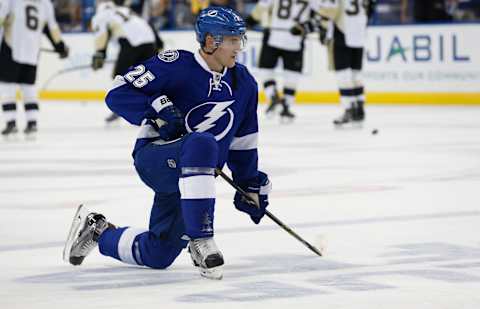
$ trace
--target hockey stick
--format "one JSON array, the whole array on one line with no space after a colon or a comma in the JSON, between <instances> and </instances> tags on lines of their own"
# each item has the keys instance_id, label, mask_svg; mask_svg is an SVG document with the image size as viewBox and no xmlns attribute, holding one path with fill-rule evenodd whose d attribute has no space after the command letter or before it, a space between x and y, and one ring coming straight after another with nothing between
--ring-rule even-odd
<instances>
[{"instance_id":1,"label":"hockey stick","mask_svg":"<svg viewBox=\"0 0 480 309\"><path fill-rule=\"evenodd\" d=\"M41 89L41 90L45 90L51 82L53 80L59 76L70 72L81 70L92 69L91 65L78 65L80 66L75 66L63 69L57 72L46 80ZM115 60L107 60L106 59L105 64L110 64L115 62Z\"/></svg>"},{"instance_id":2,"label":"hockey stick","mask_svg":"<svg viewBox=\"0 0 480 309\"><path fill-rule=\"evenodd\" d=\"M267 210L265 210L265 214L273 221L291 235L312 251L319 256L322 256L322 254L319 249L318 249L305 240L295 232L288 226L270 212ZM236 190L246 199L251 203L257 207L259 206L243 189L233 182L233 180L220 169L216 168L216 174L220 176Z\"/></svg>"},{"instance_id":3,"label":"hockey stick","mask_svg":"<svg viewBox=\"0 0 480 309\"><path fill-rule=\"evenodd\" d=\"M46 48L40 48L40 52L55 53L57 53L55 50Z\"/></svg>"}]
</instances>

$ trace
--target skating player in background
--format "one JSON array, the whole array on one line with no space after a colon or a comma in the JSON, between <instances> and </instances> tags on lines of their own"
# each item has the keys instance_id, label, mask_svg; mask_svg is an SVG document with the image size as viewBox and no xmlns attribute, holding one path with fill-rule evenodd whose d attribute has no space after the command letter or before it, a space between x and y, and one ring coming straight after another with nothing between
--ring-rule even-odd
<instances>
[{"instance_id":1,"label":"skating player in background","mask_svg":"<svg viewBox=\"0 0 480 309\"><path fill-rule=\"evenodd\" d=\"M97 70L103 67L106 57L108 44L111 39L118 40L120 50L115 64L112 79L117 75L123 75L130 67L154 56L161 49L163 49L163 42L150 24L137 15L129 8L124 5L125 0L108 1L100 2L97 7L96 13L92 19L92 26L95 36L95 52L92 58L92 69ZM113 113L105 119L107 123L111 122L119 118L115 113Z\"/></svg>"},{"instance_id":2,"label":"skating player in background","mask_svg":"<svg viewBox=\"0 0 480 309\"><path fill-rule=\"evenodd\" d=\"M55 19L54 10L50 0L0 0L0 87L0 100L6 125L0 134L7 136L18 132L17 125L17 109L16 98L17 90L21 91L26 117L26 126L24 130L24 134L31 134L37 131L39 105L35 86L42 34L46 34L52 43L56 52L63 58L68 57L68 48L63 42L59 28Z\"/></svg>"},{"instance_id":3,"label":"skating player in background","mask_svg":"<svg viewBox=\"0 0 480 309\"><path fill-rule=\"evenodd\" d=\"M293 32L304 35L314 29L312 23L316 24L319 28L321 32L321 36L327 44L329 51L329 62L335 71L340 95L340 101L342 109L342 113L338 118L334 119L333 123L338 126L352 122L362 122L365 118L365 113L364 109L365 101L364 86L361 74L363 66L363 55L366 38L366 31L368 19L373 12L376 1L372 0L316 0L315 10L322 18L316 18L306 23L299 23L294 27L298 30Z\"/></svg>"},{"instance_id":4,"label":"skating player in background","mask_svg":"<svg viewBox=\"0 0 480 309\"><path fill-rule=\"evenodd\" d=\"M210 7L200 12L195 23L196 36L201 48L194 53L183 50L168 50L136 66L122 76L116 76L115 86L107 95L106 102L110 109L131 123L142 126L133 152L135 166L140 179L155 192L148 230L128 227L113 227L103 215L80 208L74 218L64 251L64 259L78 266L98 243L101 253L126 263L162 269L171 265L183 249L187 246L193 262L202 276L213 279L221 279L224 259L214 240L214 212L216 200L215 185L215 169L223 167L226 163L231 171L234 181L259 203L259 208L248 203L239 193L235 194L233 203L237 209L248 214L254 223L258 224L264 215L271 186L266 174L258 170L258 154L257 150L258 128L257 114L258 90L256 82L245 66L236 63L236 58L246 43L246 26L241 16L231 9L222 7Z\"/></svg>"},{"instance_id":5,"label":"skating player in background","mask_svg":"<svg viewBox=\"0 0 480 309\"><path fill-rule=\"evenodd\" d=\"M295 36L290 33L290 29L297 23L302 23L306 21L310 18L311 11L310 2L306 1L260 0L255 7L250 16L246 19L248 26L253 26L260 22L264 28L264 32L262 45L259 62L259 66L262 70L264 75L264 88L268 103L267 114L272 113L279 106L283 107L280 113L282 118L293 119L294 115L291 111L291 107L294 105L297 86L300 79L303 67L304 47L304 42L305 36ZM283 61L283 98L280 97L274 70L277 66L280 59Z\"/></svg>"}]
</instances>

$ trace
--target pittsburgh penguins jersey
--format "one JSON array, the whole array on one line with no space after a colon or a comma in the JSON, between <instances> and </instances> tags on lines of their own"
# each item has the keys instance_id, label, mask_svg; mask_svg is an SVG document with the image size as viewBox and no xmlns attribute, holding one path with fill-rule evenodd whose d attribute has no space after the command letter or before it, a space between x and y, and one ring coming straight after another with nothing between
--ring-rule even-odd
<instances>
[{"instance_id":1,"label":"pittsburgh penguins jersey","mask_svg":"<svg viewBox=\"0 0 480 309\"><path fill-rule=\"evenodd\" d=\"M141 126L140 133L135 144L134 153L148 143L160 139L156 130L145 121L145 115L161 111L161 100L164 95L181 111L184 116L187 132L208 132L215 136L219 147L218 167L222 167L226 162L237 180L245 180L257 176L258 155L257 150L258 122L257 118L258 88L256 81L244 66L238 63L232 68L225 68L222 73L211 71L198 51L194 53L182 50L165 51L150 59L138 65L122 76L117 76L114 82L114 88L107 93L106 102L111 110L133 124Z\"/></svg>"},{"instance_id":2,"label":"pittsburgh penguins jersey","mask_svg":"<svg viewBox=\"0 0 480 309\"><path fill-rule=\"evenodd\" d=\"M95 50L105 50L108 43L110 33L113 39L119 39L123 38L127 40L131 46L135 47L144 44L151 43L155 43L155 36L152 29L147 22L132 12L129 8L121 6L116 6L112 1L100 3L96 13L92 19L92 27L95 34Z\"/></svg>"},{"instance_id":3,"label":"pittsburgh penguins jersey","mask_svg":"<svg viewBox=\"0 0 480 309\"><path fill-rule=\"evenodd\" d=\"M366 38L366 30L368 19L367 14L367 10L370 0L316 0L315 9L319 14L332 20L337 28L344 34L346 45L353 48L360 48L364 46Z\"/></svg>"},{"instance_id":4,"label":"pittsburgh penguins jersey","mask_svg":"<svg viewBox=\"0 0 480 309\"><path fill-rule=\"evenodd\" d=\"M309 0L299 0L295 1L285 0L259 0L258 5L253 9L252 15L255 19L263 21L262 25L270 30L267 45L274 47L291 51L299 51L303 46L303 42L304 38L299 36L295 36L290 33L290 29L297 23L301 23L306 21L310 18L310 14L312 9Z\"/></svg>"},{"instance_id":5,"label":"pittsburgh penguins jersey","mask_svg":"<svg viewBox=\"0 0 480 309\"><path fill-rule=\"evenodd\" d=\"M3 40L11 48L13 60L18 63L32 65L37 65L40 51L41 38L45 25L47 25L55 41L60 41L60 31L55 19L53 6L50 0L0 0L0 28L3 28L4 34Z\"/></svg>"}]
</instances>

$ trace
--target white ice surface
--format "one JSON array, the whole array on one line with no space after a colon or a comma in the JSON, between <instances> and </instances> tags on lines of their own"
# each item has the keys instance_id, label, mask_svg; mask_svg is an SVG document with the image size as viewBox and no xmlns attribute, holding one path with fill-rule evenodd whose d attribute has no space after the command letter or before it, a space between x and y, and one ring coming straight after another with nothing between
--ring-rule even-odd
<instances>
[{"instance_id":1,"label":"white ice surface","mask_svg":"<svg viewBox=\"0 0 480 309\"><path fill-rule=\"evenodd\" d=\"M297 106L297 121L290 125L279 125L278 119L268 120L261 116L260 165L270 175L274 189L269 210L312 243L320 236L326 238L328 246L325 257L319 258L267 218L257 227L242 213L236 211L231 202L233 190L221 180L217 178L216 240L225 257L224 279L220 281L203 280L192 266L187 251L183 252L170 269L154 270L126 265L93 252L79 268L68 265L61 260L61 252L75 208L81 203L104 214L114 224L141 227L147 226L152 194L135 174L130 153L138 130L124 123L107 128L102 121L108 112L101 103L52 103L41 105L40 132L35 140L26 140L21 133L14 139L0 141L0 308L69 308L169 308L338 308L479 309L480 302L480 107L368 107L366 124L362 128L335 130L330 123L339 110L333 106ZM378 127L378 136L369 132Z\"/></svg>"}]
</instances>

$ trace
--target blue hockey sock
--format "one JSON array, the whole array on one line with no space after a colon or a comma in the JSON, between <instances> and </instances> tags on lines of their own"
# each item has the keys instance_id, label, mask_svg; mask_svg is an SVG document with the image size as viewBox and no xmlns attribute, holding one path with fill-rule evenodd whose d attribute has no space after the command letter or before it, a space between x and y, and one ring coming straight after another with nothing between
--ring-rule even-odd
<instances>
[{"instance_id":1,"label":"blue hockey sock","mask_svg":"<svg viewBox=\"0 0 480 309\"><path fill-rule=\"evenodd\" d=\"M216 197L214 171L218 158L218 146L214 137L208 133L193 133L185 142L182 147L181 162L181 175L179 181L179 187L181 195L181 204L185 227L186 235L193 239L197 238L212 237L214 232L213 228L215 197Z\"/></svg>"},{"instance_id":2,"label":"blue hockey sock","mask_svg":"<svg viewBox=\"0 0 480 309\"><path fill-rule=\"evenodd\" d=\"M112 257L125 263L137 265L143 265L138 247L138 243L136 243L136 238L147 230L141 229L126 227L120 228L109 228L103 232L99 239L99 249L101 254Z\"/></svg>"}]
</instances>

